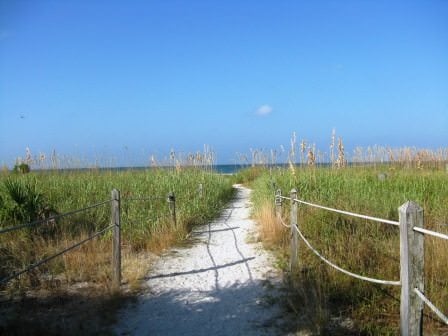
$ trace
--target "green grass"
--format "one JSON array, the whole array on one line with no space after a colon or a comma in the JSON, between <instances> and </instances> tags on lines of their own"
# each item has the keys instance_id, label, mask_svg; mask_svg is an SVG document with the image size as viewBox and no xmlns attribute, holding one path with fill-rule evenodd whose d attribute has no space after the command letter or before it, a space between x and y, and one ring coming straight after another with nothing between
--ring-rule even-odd
<instances>
[{"instance_id":1,"label":"green grass","mask_svg":"<svg viewBox=\"0 0 448 336\"><path fill-rule=\"evenodd\" d=\"M24 175L6 174L0 175L0 194L5 208L28 210L31 206L16 204L9 195L5 187L12 182L26 186L26 192L39 194L39 199L42 204L41 208L49 208L60 214L83 208L110 199L113 187L121 191L121 220L123 249L136 253L149 250L158 253L170 246L183 240L193 225L201 224L216 216L225 203L232 197L233 191L230 180L222 176L197 169L153 169L144 171L101 171L97 170L77 171L50 171L34 172ZM22 268L26 265L47 256L87 235L106 227L110 224L110 204L108 203L97 208L60 219L50 225L40 225L39 229L31 228L0 235L0 277ZM99 278L91 273L103 264L107 269L110 257L108 253L111 232L96 241L87 244L103 246L97 250L93 247L83 247L90 254L71 264L69 255L60 258L51 263L40 268L37 274L22 277L23 281L15 282L24 287L33 287L31 278L41 276L49 273L53 276L60 274L70 274L70 268L75 268L76 276L65 276L76 281L90 280L107 282L110 275L107 270ZM31 211L29 216L9 216L3 212L0 227L6 227L21 223L24 219L31 220L39 219L39 211ZM167 201L168 192L174 192L176 197L177 225L172 224ZM83 261L92 268L80 273L76 270ZM203 186L203 197L199 198L198 187L201 182ZM148 198L153 199L143 201L131 199Z\"/></svg>"},{"instance_id":2,"label":"green grass","mask_svg":"<svg viewBox=\"0 0 448 336\"><path fill-rule=\"evenodd\" d=\"M7 227L50 216L56 213L62 214L110 199L112 189L117 188L121 193L122 261L122 291L118 292L111 287L111 274L112 232L107 233L0 287L0 334L28 335L37 333L77 335L81 333L88 335L112 335L110 328L114 321L118 309L134 298L150 268L153 261L153 252L157 254L174 245L184 241L192 226L202 224L215 217L234 194L231 179L205 170L179 167L175 168L119 171L91 170L79 171L33 171L28 174L12 174L4 171L0 175L0 227ZM59 219L53 222L0 235L0 279L69 246L110 225L111 219L111 204L107 203L96 208ZM177 224L173 224L168 207L167 194L174 191L176 198ZM199 183L203 186L202 197L199 197ZM150 200L134 200L148 197Z\"/></svg>"},{"instance_id":3,"label":"green grass","mask_svg":"<svg viewBox=\"0 0 448 336\"><path fill-rule=\"evenodd\" d=\"M441 170L428 170L406 169L388 166L354 167L339 170L328 168L299 168L293 175L288 169L267 170L252 183L255 214L262 212L266 202L273 202L274 189L279 188L287 196L292 188L296 188L300 199L339 209L398 221L398 207L410 199L423 206L425 213L425 227L444 233L448 233L448 174ZM399 327L399 288L375 285L351 278L326 266L302 244L300 244L299 271L293 275L297 306L313 307L310 322L319 331L325 330L331 316L347 316L354 319L358 330L367 334L397 334ZM399 280L399 239L397 227L354 218L300 205L299 210L299 225L310 242L325 256L338 265L353 272L380 279ZM444 312L448 312L448 242L429 237L425 239L425 260L426 293ZM274 246L286 262L290 248L285 242L286 230ZM432 334L437 334L440 324L425 317L425 328ZM283 212L284 219L289 221L289 202L285 201ZM378 174L386 174L386 179L380 178Z\"/></svg>"}]
</instances>

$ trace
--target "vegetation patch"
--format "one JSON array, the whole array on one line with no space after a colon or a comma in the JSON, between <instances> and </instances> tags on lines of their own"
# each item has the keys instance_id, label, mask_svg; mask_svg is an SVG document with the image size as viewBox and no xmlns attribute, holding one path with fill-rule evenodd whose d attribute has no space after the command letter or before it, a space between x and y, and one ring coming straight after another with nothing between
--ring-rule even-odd
<instances>
[{"instance_id":1,"label":"vegetation patch","mask_svg":"<svg viewBox=\"0 0 448 336\"><path fill-rule=\"evenodd\" d=\"M114 297L128 294L139 288L141 280L150 268L150 254L160 253L167 248L184 240L193 226L202 224L216 216L233 195L232 181L228 178L201 168L177 168L117 171L90 170L52 171L33 171L28 174L4 174L0 176L0 199L1 205L0 229L28 223L39 222L18 230L0 234L0 279L21 270L70 246L109 226L111 222L111 206L109 201L94 208L89 206L110 200L112 188L120 189L121 194L122 261L123 293L117 293L110 287L111 275L112 235L110 231L51 261L0 286L3 317L0 321L0 330L16 330L20 326L28 326L24 330L39 326L45 319L33 313L41 305L51 307L59 300L78 303L82 301L84 306L96 309L103 304L109 306ZM171 191L176 196L176 223L173 222L166 197ZM80 287L86 288L85 293L96 294L90 300L87 296L83 299L75 289ZM89 208L67 216L52 218L56 215ZM55 334L60 334L57 325L63 326L60 320L55 322ZM19 317L24 314L31 317L23 320ZM71 305L57 305L61 310ZM76 317L67 313L67 319ZM72 322L66 321L68 329Z\"/></svg>"},{"instance_id":2,"label":"vegetation patch","mask_svg":"<svg viewBox=\"0 0 448 336\"><path fill-rule=\"evenodd\" d=\"M281 220L274 215L274 194L276 189L281 189L284 196L288 196L291 189L296 188L300 199L334 208L392 220L398 220L398 207L410 199L423 206L425 213L425 227L446 234L448 230L448 183L447 172L442 169L427 169L391 165L368 165L337 168L327 167L303 167L267 169L253 182L254 215L261 223L261 234L268 247L277 251L281 265L287 270L289 255L289 230L281 225ZM307 314L309 322L318 334L330 330L335 316L349 318L354 329L366 334L397 334L399 330L399 306L400 292L399 288L371 284L347 276L323 264L300 240L298 272L290 276L294 308L300 314ZM305 236L320 253L336 264L355 273L380 279L399 280L400 275L399 246L399 232L397 227L354 218L300 205L299 210L299 225ZM446 241L425 237L425 292L442 311L448 311L448 251ZM428 334L442 334L448 330L425 308L425 329ZM290 212L290 201L284 200L281 219L288 224Z\"/></svg>"}]
</instances>

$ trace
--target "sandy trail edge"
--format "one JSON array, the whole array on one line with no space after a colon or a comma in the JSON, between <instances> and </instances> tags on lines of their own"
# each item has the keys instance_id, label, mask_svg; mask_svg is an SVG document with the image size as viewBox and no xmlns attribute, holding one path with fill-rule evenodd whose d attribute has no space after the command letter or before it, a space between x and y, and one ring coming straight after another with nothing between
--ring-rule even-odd
<instances>
[{"instance_id":1,"label":"sandy trail edge","mask_svg":"<svg viewBox=\"0 0 448 336\"><path fill-rule=\"evenodd\" d=\"M192 247L175 249L156 260L151 273L147 277L147 294L140 296L136 305L121 312L115 331L118 335L274 335L282 334L276 325L281 309L275 298L279 296L279 273L273 268L274 258L257 243L253 243L256 223L250 219L250 190L239 185L234 185L237 190L236 197L223 212L220 218L206 225L196 228L192 233L192 238L197 241Z\"/></svg>"}]
</instances>

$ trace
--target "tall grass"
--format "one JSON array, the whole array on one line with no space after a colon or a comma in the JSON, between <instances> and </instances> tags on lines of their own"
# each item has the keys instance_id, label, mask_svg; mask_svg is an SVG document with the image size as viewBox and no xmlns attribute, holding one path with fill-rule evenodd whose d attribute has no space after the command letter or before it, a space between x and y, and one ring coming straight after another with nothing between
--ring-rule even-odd
<instances>
[{"instance_id":1,"label":"tall grass","mask_svg":"<svg viewBox=\"0 0 448 336\"><path fill-rule=\"evenodd\" d=\"M148 262L144 268L139 257L141 253L148 251L159 253L171 245L184 239L193 225L200 224L217 215L223 204L229 200L233 192L230 180L222 176L196 168L177 168L167 169L112 171L89 170L83 171L39 171L24 175L9 175L5 174L0 177L0 193L8 203L4 186L12 182L29 186L38 192L54 213L60 214L87 207L93 204L110 199L113 187L121 191L121 216L125 282L136 280L147 270ZM59 219L51 223L40 226L39 230L29 228L0 235L0 277L5 276L70 245L110 225L110 204L106 203L100 207ZM11 292L65 283L88 281L102 284L107 287L110 279L110 248L111 232L102 237L90 242L71 252L10 283L7 288ZM176 194L177 223L175 227L171 222L166 198L169 191ZM0 226L5 227L20 223L20 218L3 217ZM203 196L199 199L198 188L200 182L203 186ZM134 269L126 269L126 265ZM26 218L32 220L38 218Z\"/></svg>"},{"instance_id":2,"label":"tall grass","mask_svg":"<svg viewBox=\"0 0 448 336\"><path fill-rule=\"evenodd\" d=\"M286 265L289 248L289 232L272 216L274 189L279 188L287 195L292 188L297 188L300 199L340 209L398 221L398 207L408 200L412 200L420 204L425 210L425 227L444 233L448 233L448 175L444 170L406 169L401 166L377 165L339 169L325 168L299 168L293 173L288 169L266 170L252 184L253 188L254 214L263 224L264 236L270 247L276 249ZM355 322L357 330L370 334L397 334L399 329L399 289L371 284L349 277L330 268L318 259L302 244L300 244L299 271L293 275L294 303L301 314L308 314L309 325L318 333L331 333L332 316L351 317ZM399 280L399 242L398 227L353 218L309 207L299 206L299 224L306 237L323 255L342 267L357 273L381 279ZM448 242L427 237L425 241L426 293L442 311L448 311ZM425 310L429 317L425 319L425 330L431 334L446 332L429 311ZM283 217L285 221L289 221L289 203L285 202ZM282 232L271 228L275 221Z\"/></svg>"}]
</instances>

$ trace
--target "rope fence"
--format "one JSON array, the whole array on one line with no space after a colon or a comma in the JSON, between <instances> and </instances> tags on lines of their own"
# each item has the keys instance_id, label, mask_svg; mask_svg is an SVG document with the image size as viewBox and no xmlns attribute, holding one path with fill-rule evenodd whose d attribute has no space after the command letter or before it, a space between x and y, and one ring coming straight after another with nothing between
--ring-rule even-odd
<instances>
[{"instance_id":1,"label":"rope fence","mask_svg":"<svg viewBox=\"0 0 448 336\"><path fill-rule=\"evenodd\" d=\"M119 216L120 196L118 191L114 189L112 192L112 197L108 200L97 203L89 206L64 213L51 216L45 219L40 220L5 228L0 230L0 235L22 229L36 226L44 223L73 215L87 211L104 205L110 203L112 204L111 211L111 225L104 228L99 231L92 234L88 237L50 256L36 262L17 272L15 272L1 279L0 280L0 285L6 284L13 279L17 278L22 275L31 271L42 265L47 263L56 258L102 235L109 230L119 227L114 233L114 241L120 236L119 220L115 219L117 212ZM113 269L121 266L116 263L116 260L113 260ZM114 242L113 247L115 253L118 248ZM116 280L113 285L117 285Z\"/></svg>"},{"instance_id":2,"label":"rope fence","mask_svg":"<svg viewBox=\"0 0 448 336\"><path fill-rule=\"evenodd\" d=\"M21 270L8 275L0 280L0 285L3 285L20 276L35 269L40 266L102 235L111 230L113 231L112 246L112 286L118 289L121 284L121 201L127 201L131 202L136 201L143 201L164 200L168 203L168 207L173 225L177 224L176 213L176 195L172 192L164 196L151 195L139 197L121 197L119 191L114 189L111 194L111 198L105 201L64 213L51 216L47 218L0 229L0 235L39 225L62 218L87 211L111 203L111 224L97 232L93 233L86 238L52 255L36 262L28 266ZM199 184L198 194L199 198L203 198L203 184Z\"/></svg>"},{"instance_id":3,"label":"rope fence","mask_svg":"<svg viewBox=\"0 0 448 336\"><path fill-rule=\"evenodd\" d=\"M429 308L446 324L448 325L448 317L443 314L424 294L419 290L416 288L414 288L414 291Z\"/></svg>"},{"instance_id":4,"label":"rope fence","mask_svg":"<svg viewBox=\"0 0 448 336\"><path fill-rule=\"evenodd\" d=\"M448 240L448 235L437 232L430 230L422 228L416 227L414 227L413 230L424 234L431 235L431 236L443 239Z\"/></svg>"},{"instance_id":5,"label":"rope fence","mask_svg":"<svg viewBox=\"0 0 448 336\"><path fill-rule=\"evenodd\" d=\"M280 222L283 226L287 228L291 228L291 225L286 224L281 216L282 215L278 216L278 218Z\"/></svg>"},{"instance_id":6,"label":"rope fence","mask_svg":"<svg viewBox=\"0 0 448 336\"><path fill-rule=\"evenodd\" d=\"M296 189L290 190L291 197L282 196L280 188L275 193L275 199L276 213L280 223L285 227L291 229L291 241L290 272L296 267L298 256L298 236L309 249L323 262L335 269L347 275L361 280L383 285L401 286L400 313L402 335L421 335L423 320L423 303L427 305L444 323L448 325L448 319L424 294L424 236L427 235L441 239L448 240L448 235L423 228L423 209L416 203L409 201L398 208L400 221L394 221L333 208L305 201L298 198ZM300 223L297 219L298 215L297 208L298 203L304 205L341 214L382 223L398 226L400 231L400 281L382 280L364 276L346 270L338 266L319 253L306 238L300 229ZM291 225L286 224L281 217L283 200L289 200L291 204Z\"/></svg>"},{"instance_id":7,"label":"rope fence","mask_svg":"<svg viewBox=\"0 0 448 336\"><path fill-rule=\"evenodd\" d=\"M396 281L382 280L368 277L356 274L346 270L336 265L321 255L309 242L304 236L297 226L293 227L297 232L301 238L312 252L316 255L324 262L335 269L345 274L358 279L374 283L385 285L392 285L397 286L401 285L401 281Z\"/></svg>"},{"instance_id":8,"label":"rope fence","mask_svg":"<svg viewBox=\"0 0 448 336\"><path fill-rule=\"evenodd\" d=\"M125 197L121 199L124 201L147 201L158 200L162 200L166 199L166 196L150 196L148 197Z\"/></svg>"},{"instance_id":9,"label":"rope fence","mask_svg":"<svg viewBox=\"0 0 448 336\"><path fill-rule=\"evenodd\" d=\"M111 225L99 231L85 239L51 256L41 260L33 264L18 272L12 274L0 280L0 284L6 283L13 279L18 277L23 274L28 272L66 253L97 237L103 234L114 227L114 225Z\"/></svg>"},{"instance_id":10,"label":"rope fence","mask_svg":"<svg viewBox=\"0 0 448 336\"><path fill-rule=\"evenodd\" d=\"M444 323L448 325L448 319L424 294L423 270L424 250L424 236L428 235L437 238L448 240L448 235L423 228L423 209L413 202L407 202L399 208L399 222L333 208L301 200L297 196L297 191L293 189L290 197L282 196L281 190L277 190L275 196L275 202L278 221L282 226L291 230L291 255L290 270L296 267L298 258L298 237L323 262L340 272L357 279L383 285L401 286L401 303L400 310L402 335L415 335L419 334L421 329L423 316L423 303L427 305ZM326 258L313 247L300 229L300 223L297 219L298 215L297 208L298 204L381 223L389 224L399 227L400 233L400 281L376 279L351 272L337 265ZM113 230L112 247L112 285L116 288L120 288L121 281L121 201L142 201L167 200L171 220L173 225L177 225L176 210L176 195L172 192L165 196L152 195L139 197L121 197L119 190L113 189L110 199L76 210L27 223L0 229L0 235L18 230L35 226L96 208L111 203L111 224L80 241L50 256L36 262L20 270L0 279L0 286L14 279L104 234L109 230ZM283 200L289 200L291 204L291 211L290 224L286 223L281 216ZM199 184L199 198L203 196L203 186Z\"/></svg>"},{"instance_id":11,"label":"rope fence","mask_svg":"<svg viewBox=\"0 0 448 336\"><path fill-rule=\"evenodd\" d=\"M19 230L24 228L36 226L47 222L65 217L69 216L89 210L95 208L99 207L103 205L111 202L111 200L108 200L88 206L84 208L61 214L51 216L45 219L33 221L33 222L22 224L15 226L9 227L2 229L0 229L0 234L4 234L5 233Z\"/></svg>"},{"instance_id":12,"label":"rope fence","mask_svg":"<svg viewBox=\"0 0 448 336\"><path fill-rule=\"evenodd\" d=\"M392 225L399 226L399 222L370 216L355 213L341 210L324 206L312 203L297 199L294 199L294 201L302 204L321 209L350 216L373 221ZM286 199L291 200L291 198L282 196L283 199Z\"/></svg>"}]
</instances>

